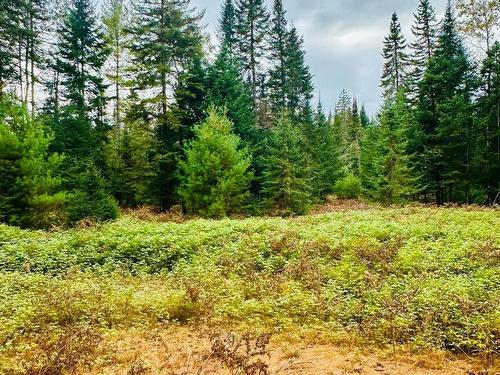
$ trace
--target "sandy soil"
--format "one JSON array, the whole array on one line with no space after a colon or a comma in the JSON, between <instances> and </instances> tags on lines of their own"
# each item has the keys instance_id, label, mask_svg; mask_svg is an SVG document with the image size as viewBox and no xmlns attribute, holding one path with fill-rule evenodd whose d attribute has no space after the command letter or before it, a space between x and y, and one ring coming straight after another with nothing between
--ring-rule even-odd
<instances>
[{"instance_id":1,"label":"sandy soil","mask_svg":"<svg viewBox=\"0 0 500 375\"><path fill-rule=\"evenodd\" d=\"M315 374L336 375L356 374L375 375L397 375L401 374L422 375L500 375L498 363L488 366L481 359L463 358L451 358L443 353L430 353L414 355L382 350L370 351L366 349L341 347L329 344L311 345L284 342L272 337L268 349L268 353L251 357L248 363L260 362L268 366L268 371L254 374L264 374L311 375ZM214 354L213 341L204 334L182 328L166 331L146 332L115 332L104 341L99 351L99 357L93 368L82 372L88 375L147 375L243 374L236 365L232 370L223 364L225 359ZM245 353L244 344L238 352ZM226 362L232 359L225 358Z\"/></svg>"}]
</instances>

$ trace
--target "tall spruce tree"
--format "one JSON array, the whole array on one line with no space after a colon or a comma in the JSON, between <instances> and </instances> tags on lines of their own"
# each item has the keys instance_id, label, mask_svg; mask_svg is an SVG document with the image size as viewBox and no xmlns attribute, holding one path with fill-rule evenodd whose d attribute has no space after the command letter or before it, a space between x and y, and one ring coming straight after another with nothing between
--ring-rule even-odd
<instances>
[{"instance_id":1,"label":"tall spruce tree","mask_svg":"<svg viewBox=\"0 0 500 375\"><path fill-rule=\"evenodd\" d=\"M220 40L221 48L225 48L232 54L236 52L238 48L237 43L238 42L237 35L237 20L236 9L235 5L234 0L225 0L223 5L221 17L219 23L219 36Z\"/></svg>"},{"instance_id":2,"label":"tall spruce tree","mask_svg":"<svg viewBox=\"0 0 500 375\"><path fill-rule=\"evenodd\" d=\"M420 94L418 114L418 119L424 135L421 145L419 160L419 172L423 176L424 190L433 191L437 204L442 204L447 201L460 201L469 202L470 194L471 152L473 130L472 125L472 116L471 95L473 88L472 70L462 41L456 29L455 19L449 3L442 25L437 47L434 56L430 59L427 71L420 85Z\"/></svg>"},{"instance_id":3,"label":"tall spruce tree","mask_svg":"<svg viewBox=\"0 0 500 375\"><path fill-rule=\"evenodd\" d=\"M394 12L391 19L389 36L385 37L384 43L383 56L385 60L381 82L384 98L395 98L396 94L405 82L408 65L408 57L406 51L406 40L402 33L401 28L397 14Z\"/></svg>"},{"instance_id":4,"label":"tall spruce tree","mask_svg":"<svg viewBox=\"0 0 500 375\"><path fill-rule=\"evenodd\" d=\"M311 101L314 89L312 81L312 75L305 61L305 52L303 48L303 40L294 26L288 34L287 43L286 67L287 73L286 88L287 104L287 108L294 122L298 123L311 124L312 117Z\"/></svg>"},{"instance_id":5,"label":"tall spruce tree","mask_svg":"<svg viewBox=\"0 0 500 375\"><path fill-rule=\"evenodd\" d=\"M273 66L271 70L268 84L273 110L277 112L284 110L287 106L287 88L288 68L287 59L289 39L289 34L285 11L282 0L274 0L272 26L270 37L270 56Z\"/></svg>"},{"instance_id":6,"label":"tall spruce tree","mask_svg":"<svg viewBox=\"0 0 500 375\"><path fill-rule=\"evenodd\" d=\"M248 79L251 89L253 103L255 111L257 109L259 89L259 83L263 74L263 60L267 53L267 36L269 32L269 16L263 0L239 0L237 3L237 26L238 48L239 46L238 56L241 62L244 76Z\"/></svg>"},{"instance_id":7,"label":"tall spruce tree","mask_svg":"<svg viewBox=\"0 0 500 375\"><path fill-rule=\"evenodd\" d=\"M409 87L408 92L409 96L415 99L418 97L418 85L424 74L429 60L432 56L436 47L437 40L438 26L434 9L430 4L429 0L420 0L417 12L414 16L415 20L412 29L414 40L411 44L412 57L411 58L411 70L409 74Z\"/></svg>"},{"instance_id":8,"label":"tall spruce tree","mask_svg":"<svg viewBox=\"0 0 500 375\"><path fill-rule=\"evenodd\" d=\"M156 158L158 174L156 183L158 198L161 210L165 210L175 203L175 192L178 182L176 176L177 162L182 154L181 138L183 133L181 124L178 118L172 111L172 107L175 103L170 96L177 86L180 73L189 70L193 63L194 59L202 53L202 37L198 22L203 14L197 14L191 9L189 0L144 0L135 4L135 16L130 32L132 40L129 49L131 56L130 72L132 76L132 85L137 92L142 92L142 100L151 116L150 120L155 130L157 141L157 154Z\"/></svg>"}]
</instances>

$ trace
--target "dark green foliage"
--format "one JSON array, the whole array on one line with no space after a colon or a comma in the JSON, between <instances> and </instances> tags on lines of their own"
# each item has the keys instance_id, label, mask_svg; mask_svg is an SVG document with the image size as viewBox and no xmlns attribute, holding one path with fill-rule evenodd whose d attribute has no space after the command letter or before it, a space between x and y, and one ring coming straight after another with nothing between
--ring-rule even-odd
<instances>
[{"instance_id":1,"label":"dark green foliage","mask_svg":"<svg viewBox=\"0 0 500 375\"><path fill-rule=\"evenodd\" d=\"M241 212L244 204L249 196L249 190L252 174L249 170L251 160L246 150L240 148L240 138L233 133L232 125L224 113L211 107L206 121L195 129L195 138L186 149L186 161L181 161L180 166L181 176L180 180L179 195L189 213L209 217L221 217L231 214Z\"/></svg>"},{"instance_id":2,"label":"dark green foliage","mask_svg":"<svg viewBox=\"0 0 500 375\"><path fill-rule=\"evenodd\" d=\"M61 189L61 181L59 170L62 159L60 155L48 152L50 139L40 123L29 116L26 109L14 103L12 99L6 97L0 101L0 221L16 225L36 227L47 227L61 222L61 208L65 200L65 194Z\"/></svg>"},{"instance_id":3,"label":"dark green foliage","mask_svg":"<svg viewBox=\"0 0 500 375\"><path fill-rule=\"evenodd\" d=\"M187 104L190 95L199 96L198 74L192 75L198 65L202 49L202 37L198 23L202 15L193 13L188 0L161 1L144 0L135 4L135 14L130 31L132 41L129 47L132 59L129 69L132 76L131 84L136 91L142 93L141 99L149 115L149 122L154 127L156 140L155 161L157 174L154 183L158 202L162 211L166 210L176 202L175 192L178 182L176 177L177 164L182 155L182 140L190 132L184 125L193 121L193 117L199 116L199 109ZM177 116L175 103L170 100L169 93L176 90L179 80L184 80L178 92L182 106L191 106L191 108L181 108L181 118ZM186 93L182 85L192 86L196 92ZM191 119L182 118L185 114Z\"/></svg>"},{"instance_id":4,"label":"dark green foliage","mask_svg":"<svg viewBox=\"0 0 500 375\"><path fill-rule=\"evenodd\" d=\"M283 114L278 119L275 125L265 139L261 164L263 169L261 180L264 203L269 210L276 210L283 214L301 214L306 213L313 201L313 187L314 177L311 159L306 148L306 138L300 128L294 125L288 115Z\"/></svg>"},{"instance_id":5,"label":"dark green foliage","mask_svg":"<svg viewBox=\"0 0 500 375\"><path fill-rule=\"evenodd\" d=\"M479 196L475 199L477 203L493 203L500 188L500 42L496 42L492 47L482 66L481 73L481 88L482 92L477 105L477 128L474 130L477 135L474 162L474 178L478 185Z\"/></svg>"},{"instance_id":6,"label":"dark green foliage","mask_svg":"<svg viewBox=\"0 0 500 375\"><path fill-rule=\"evenodd\" d=\"M235 53L238 49L237 26L237 18L236 9L235 5L234 0L225 0L222 10L221 18L219 22L219 35L220 39L221 49L226 49L231 54Z\"/></svg>"},{"instance_id":7,"label":"dark green foliage","mask_svg":"<svg viewBox=\"0 0 500 375\"><path fill-rule=\"evenodd\" d=\"M406 51L406 40L402 33L401 28L397 14L394 12L392 16L389 35L385 38L384 43L383 56L385 60L383 72L381 80L381 85L383 92L385 98L394 98L399 90L405 82L408 66L408 57Z\"/></svg>"},{"instance_id":8,"label":"dark green foliage","mask_svg":"<svg viewBox=\"0 0 500 375\"><path fill-rule=\"evenodd\" d=\"M337 135L332 123L328 121L324 112L320 101L315 112L312 126L306 126L306 133L308 140L309 152L312 157L315 174L314 185L314 195L320 199L324 199L334 193L334 186L336 181L343 173L340 159Z\"/></svg>"},{"instance_id":9,"label":"dark green foliage","mask_svg":"<svg viewBox=\"0 0 500 375\"><path fill-rule=\"evenodd\" d=\"M104 221L114 219L118 216L118 207L116 201L108 194L105 181L98 170L92 162L93 161L87 161L84 172L79 174L77 184L78 188L68 195L67 210L68 222L75 223L83 219L89 219L99 221Z\"/></svg>"},{"instance_id":10,"label":"dark green foliage","mask_svg":"<svg viewBox=\"0 0 500 375\"><path fill-rule=\"evenodd\" d=\"M434 9L430 4L430 0L420 0L417 12L414 16L415 20L412 30L414 37L414 41L411 45L412 54L411 59L411 70L409 73L409 89L408 94L414 98L418 97L418 86L423 77L429 60L432 56L435 50L437 43L438 25Z\"/></svg>"},{"instance_id":11,"label":"dark green foliage","mask_svg":"<svg viewBox=\"0 0 500 375\"><path fill-rule=\"evenodd\" d=\"M339 198L346 199L356 199L360 197L362 190L362 186L360 178L352 175L348 175L338 181L337 181L334 187L334 191Z\"/></svg>"},{"instance_id":12,"label":"dark green foliage","mask_svg":"<svg viewBox=\"0 0 500 375\"><path fill-rule=\"evenodd\" d=\"M422 189L433 193L439 205L447 201L470 201L471 152L473 128L471 95L474 85L471 66L459 35L456 30L454 17L449 5L443 22L436 50L430 61L425 75L420 84L420 93L417 117L424 136L420 141L420 147L416 151L419 155L416 168L418 172L422 177Z\"/></svg>"},{"instance_id":13,"label":"dark green foliage","mask_svg":"<svg viewBox=\"0 0 500 375\"><path fill-rule=\"evenodd\" d=\"M237 41L239 49L237 55L241 63L243 75L249 82L251 90L254 108L256 110L258 95L259 83L263 74L262 67L262 59L266 56L267 44L266 40L268 36L269 30L268 20L269 16L263 0L238 0L236 9L237 15Z\"/></svg>"},{"instance_id":14,"label":"dark green foliage","mask_svg":"<svg viewBox=\"0 0 500 375\"><path fill-rule=\"evenodd\" d=\"M277 112L287 109L287 85L288 71L287 67L288 43L289 36L288 25L286 18L286 12L283 6L282 0L274 0L270 45L271 49L270 56L275 65L270 72L268 85L273 108Z\"/></svg>"},{"instance_id":15,"label":"dark green foliage","mask_svg":"<svg viewBox=\"0 0 500 375\"><path fill-rule=\"evenodd\" d=\"M245 143L251 147L255 147L258 141L258 131L255 125L255 117L252 105L251 93L247 84L243 82L239 74L239 67L235 59L231 57L228 49L223 49L219 54L213 64L209 67L207 75L207 94L206 101L208 105L213 105L220 108L225 107L227 116L233 124L235 133L240 136Z\"/></svg>"}]
</instances>

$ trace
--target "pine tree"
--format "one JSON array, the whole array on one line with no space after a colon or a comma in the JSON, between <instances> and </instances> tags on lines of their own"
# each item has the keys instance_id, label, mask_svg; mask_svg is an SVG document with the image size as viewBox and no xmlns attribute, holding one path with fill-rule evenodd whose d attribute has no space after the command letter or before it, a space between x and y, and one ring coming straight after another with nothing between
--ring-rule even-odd
<instances>
[{"instance_id":1,"label":"pine tree","mask_svg":"<svg viewBox=\"0 0 500 375\"><path fill-rule=\"evenodd\" d=\"M241 63L244 76L248 78L251 89L253 104L255 110L257 109L259 82L262 72L262 63L267 51L267 45L266 41L269 30L268 20L269 16L263 0L239 0L237 3L237 33L239 50L238 56Z\"/></svg>"},{"instance_id":2,"label":"pine tree","mask_svg":"<svg viewBox=\"0 0 500 375\"><path fill-rule=\"evenodd\" d=\"M73 156L84 158L91 154L102 169L104 165L103 147L106 141L108 128L105 118L106 99L102 73L102 69L109 52L105 45L102 34L96 21L89 0L75 0L72 7L67 11L63 24L58 33L59 40L58 44L56 70L60 78L60 95L62 99L63 108L55 114L55 121L56 141L59 145L59 150Z\"/></svg>"},{"instance_id":3,"label":"pine tree","mask_svg":"<svg viewBox=\"0 0 500 375\"><path fill-rule=\"evenodd\" d=\"M282 115L265 139L264 154L260 163L263 167L262 177L261 175L262 192L264 199L264 205L271 210L275 209L284 214L303 214L308 210L313 201L313 190L314 174L311 166L312 162L306 148L306 139L301 129L293 124L290 118L286 115Z\"/></svg>"},{"instance_id":4,"label":"pine tree","mask_svg":"<svg viewBox=\"0 0 500 375\"><path fill-rule=\"evenodd\" d=\"M179 119L173 111L170 93L175 92L179 79L179 74L188 71L192 66L194 59L202 54L202 37L198 22L203 14L196 14L189 8L190 0L144 0L135 4L135 17L130 32L132 40L129 49L131 56L130 72L132 76L132 86L138 93L142 92L143 102L151 116L150 121L154 127L157 140L156 145L157 149L156 161L158 174L156 180L157 194L161 211L166 210L176 202L175 191L178 184L176 176L177 163L182 154L181 140L183 132Z\"/></svg>"},{"instance_id":5,"label":"pine tree","mask_svg":"<svg viewBox=\"0 0 500 375\"><path fill-rule=\"evenodd\" d=\"M288 35L287 44L286 66L287 74L286 86L287 108L292 118L292 122L299 123L310 124L312 112L311 107L311 101L314 89L312 81L312 76L308 67L305 62L305 52L303 48L303 39L299 35L296 28L293 26Z\"/></svg>"},{"instance_id":6,"label":"pine tree","mask_svg":"<svg viewBox=\"0 0 500 375\"><path fill-rule=\"evenodd\" d=\"M476 199L477 203L485 203L492 204L495 200L500 190L500 81L500 41L492 45L488 54L482 66L481 73L481 95L478 100L477 107L477 121L478 127L476 132L477 136L474 166L474 178L485 197L479 200Z\"/></svg>"},{"instance_id":7,"label":"pine tree","mask_svg":"<svg viewBox=\"0 0 500 375\"><path fill-rule=\"evenodd\" d=\"M309 152L313 160L313 166L315 171L314 176L314 195L321 199L325 199L334 192L334 187L336 182L342 174L342 168L340 164L340 157L337 137L331 122L329 122L324 112L323 107L320 101L314 115L313 126L307 126Z\"/></svg>"},{"instance_id":8,"label":"pine tree","mask_svg":"<svg viewBox=\"0 0 500 375\"><path fill-rule=\"evenodd\" d=\"M62 161L62 156L49 151L50 138L45 132L42 125L30 116L24 107L14 104L13 100L6 96L0 102L0 221L16 225L35 227L45 227L61 223L62 219L61 209L65 199L65 193L62 189L62 183L59 169Z\"/></svg>"},{"instance_id":9,"label":"pine tree","mask_svg":"<svg viewBox=\"0 0 500 375\"><path fill-rule=\"evenodd\" d=\"M381 86L383 90L383 94L385 98L395 98L396 94L405 82L408 62L408 57L406 53L406 40L403 35L397 14L394 12L392 16L389 35L385 38L384 43L383 56L385 60L383 72L381 80Z\"/></svg>"},{"instance_id":10,"label":"pine tree","mask_svg":"<svg viewBox=\"0 0 500 375\"><path fill-rule=\"evenodd\" d=\"M362 126L364 129L368 127L370 124L370 118L369 118L365 108L364 103L361 108L359 118L360 116L360 122Z\"/></svg>"},{"instance_id":11,"label":"pine tree","mask_svg":"<svg viewBox=\"0 0 500 375\"><path fill-rule=\"evenodd\" d=\"M361 150L360 145L362 129L360 121L356 111L356 117L353 116L353 100L346 90L342 90L335 108L334 124L339 146L340 156L344 169L344 175L348 175L359 176L361 167Z\"/></svg>"},{"instance_id":12,"label":"pine tree","mask_svg":"<svg viewBox=\"0 0 500 375\"><path fill-rule=\"evenodd\" d=\"M219 33L221 48L222 49L226 48L231 55L236 52L238 48L237 41L238 43L237 34L237 18L235 5L233 0L225 0L222 10L221 18L219 22Z\"/></svg>"},{"instance_id":13,"label":"pine tree","mask_svg":"<svg viewBox=\"0 0 500 375\"><path fill-rule=\"evenodd\" d=\"M114 100L115 104L114 111L114 126L120 130L122 127L122 91L125 85L125 80L124 73L125 68L124 55L126 43L126 29L128 26L127 11L124 0L107 0L105 7L105 14L103 18L103 23L106 29L104 36L108 47L111 51L111 67L108 72L107 77L114 87L113 89L114 95L110 99Z\"/></svg>"},{"instance_id":14,"label":"pine tree","mask_svg":"<svg viewBox=\"0 0 500 375\"><path fill-rule=\"evenodd\" d=\"M0 96L5 94L7 86L17 81L19 77L16 67L16 51L14 43L11 42L16 39L20 31L18 25L19 25L20 1L12 1L2 0L0 3Z\"/></svg>"},{"instance_id":15,"label":"pine tree","mask_svg":"<svg viewBox=\"0 0 500 375\"><path fill-rule=\"evenodd\" d=\"M196 55L187 69L179 75L174 97L176 102L174 112L180 125L179 136L179 140L181 145L187 142L193 137L194 125L200 123L205 119L207 107L206 103L207 85L208 87L207 76L207 71L206 64L199 55Z\"/></svg>"},{"instance_id":16,"label":"pine tree","mask_svg":"<svg viewBox=\"0 0 500 375\"><path fill-rule=\"evenodd\" d=\"M209 67L207 75L207 94L206 101L208 105L213 105L220 108L225 108L227 116L233 124L235 133L240 136L246 146L253 148L259 142L259 135L255 123L255 117L252 104L251 92L247 84L243 82L239 73L239 66L236 60L231 57L229 50L222 49L213 64Z\"/></svg>"},{"instance_id":17,"label":"pine tree","mask_svg":"<svg viewBox=\"0 0 500 375\"><path fill-rule=\"evenodd\" d=\"M268 85L273 108L274 112L279 112L287 108L287 81L289 74L287 64L289 37L288 27L286 17L286 11L284 10L282 0L274 0L273 15L270 42L270 58L274 65L270 72L269 82Z\"/></svg>"},{"instance_id":18,"label":"pine tree","mask_svg":"<svg viewBox=\"0 0 500 375\"><path fill-rule=\"evenodd\" d=\"M249 197L249 188L252 174L249 170L251 160L246 150L240 148L240 138L233 133L231 123L223 113L214 108L210 108L207 120L195 129L195 138L186 149L186 160L180 163L181 183L179 189L179 194L189 214L196 214L208 217L222 217L234 213L241 212L244 204Z\"/></svg>"},{"instance_id":19,"label":"pine tree","mask_svg":"<svg viewBox=\"0 0 500 375\"><path fill-rule=\"evenodd\" d=\"M470 197L470 181L472 126L472 116L471 95L473 88L472 70L462 42L457 32L451 5L448 5L434 56L430 59L427 71L420 85L420 93L418 119L424 135L422 141L419 158L420 162L419 173L423 176L424 188L428 191L433 191L438 205L450 200L468 202Z\"/></svg>"},{"instance_id":20,"label":"pine tree","mask_svg":"<svg viewBox=\"0 0 500 375\"><path fill-rule=\"evenodd\" d=\"M406 94L402 88L398 93L394 102L388 102L382 113L380 123L380 139L381 145L380 150L382 153L378 159L382 164L378 166L380 169L380 180L377 184L378 191L376 193L379 200L386 204L397 203L409 198L414 192L413 186L414 184L410 167L409 157L406 153L407 151L407 136L409 131L412 127L414 121L410 107L406 99ZM376 165L372 166L377 169Z\"/></svg>"},{"instance_id":21,"label":"pine tree","mask_svg":"<svg viewBox=\"0 0 500 375\"><path fill-rule=\"evenodd\" d=\"M411 70L409 78L409 85L408 94L413 98L418 98L418 85L424 74L429 60L432 56L436 47L438 27L434 9L430 4L429 0L420 0L417 13L414 16L415 20L412 28L412 32L414 36L414 41L411 45L412 56L411 61Z\"/></svg>"}]
</instances>

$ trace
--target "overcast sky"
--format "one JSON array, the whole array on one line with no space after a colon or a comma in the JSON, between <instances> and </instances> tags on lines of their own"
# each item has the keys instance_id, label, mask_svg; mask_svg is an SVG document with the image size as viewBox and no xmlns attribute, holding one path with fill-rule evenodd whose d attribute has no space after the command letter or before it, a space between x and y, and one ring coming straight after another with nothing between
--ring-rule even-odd
<instances>
[{"instance_id":1,"label":"overcast sky","mask_svg":"<svg viewBox=\"0 0 500 375\"><path fill-rule=\"evenodd\" d=\"M365 103L368 112L374 115L377 111L380 101L379 79L381 74L383 61L381 55L383 39L388 33L391 14L395 10L399 15L406 38L411 40L410 29L414 14L419 0L283 0L288 13L288 19L293 22L304 37L308 63L314 76L316 95L321 94L321 99L326 109L332 109L341 89L345 89L354 94L360 102ZM207 32L214 34L220 14L222 0L190 0L197 8L206 10L204 22L207 26ZM439 16L443 15L447 0L433 0L432 2ZM266 0L268 10L272 9L272 0Z\"/></svg>"}]
</instances>

